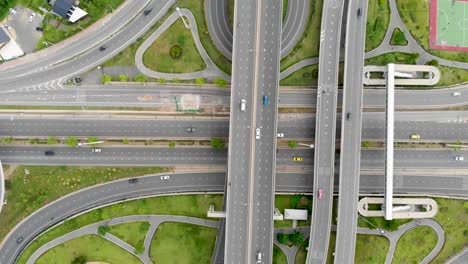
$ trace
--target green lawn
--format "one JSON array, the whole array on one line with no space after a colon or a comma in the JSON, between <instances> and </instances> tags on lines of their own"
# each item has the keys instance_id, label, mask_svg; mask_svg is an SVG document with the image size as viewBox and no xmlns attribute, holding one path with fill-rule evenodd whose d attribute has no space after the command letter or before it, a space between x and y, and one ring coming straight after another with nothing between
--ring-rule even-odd
<instances>
[{"instance_id":1,"label":"green lawn","mask_svg":"<svg viewBox=\"0 0 468 264\"><path fill-rule=\"evenodd\" d=\"M179 19L158 37L143 54L143 62L145 66L154 71L168 73L187 73L199 71L205 69L206 65L197 50L191 32L185 28L181 19ZM171 48L178 45L182 50L180 57L175 58L171 57L170 52Z\"/></svg>"},{"instance_id":2,"label":"green lawn","mask_svg":"<svg viewBox=\"0 0 468 264\"><path fill-rule=\"evenodd\" d=\"M393 45L406 46L408 43L404 32L399 28L395 28L392 34L391 41L390 39L390 44Z\"/></svg>"},{"instance_id":3,"label":"green lawn","mask_svg":"<svg viewBox=\"0 0 468 264\"><path fill-rule=\"evenodd\" d=\"M305 245L301 246L296 254L295 260L294 263L297 264L304 264L306 261L307 255L306 246L307 248L309 244L309 240L307 238Z\"/></svg>"},{"instance_id":4,"label":"green lawn","mask_svg":"<svg viewBox=\"0 0 468 264\"><path fill-rule=\"evenodd\" d=\"M280 64L281 71L298 62L304 59L318 57L319 53L320 33L321 20L323 0L312 0L311 3L311 11L308 18L306 27L304 32L298 42L290 53L285 57L281 61L281 66Z\"/></svg>"},{"instance_id":5,"label":"green lawn","mask_svg":"<svg viewBox=\"0 0 468 264\"><path fill-rule=\"evenodd\" d=\"M318 81L318 78L313 75L312 71L317 71L318 73L318 66L319 65L315 64L314 65L310 65L300 69L296 71L287 77L281 80L280 83L281 86L316 86Z\"/></svg>"},{"instance_id":6,"label":"green lawn","mask_svg":"<svg viewBox=\"0 0 468 264\"><path fill-rule=\"evenodd\" d=\"M6 181L6 196L8 203L4 205L0 217L0 237L2 238L22 219L36 210L48 203L55 200L60 197L85 187L112 180L126 177L165 172L170 170L170 168L160 167L122 167L118 168L108 167L83 167L61 166L32 166L20 165L13 168L10 179ZM5 165L5 171L10 170ZM29 171L28 176L24 171Z\"/></svg>"},{"instance_id":7,"label":"green lawn","mask_svg":"<svg viewBox=\"0 0 468 264\"><path fill-rule=\"evenodd\" d=\"M385 65L389 63L412 64L416 64L416 58L417 53L413 55L414 54L395 52L390 52L374 57L365 60L365 65ZM440 81L435 85L439 87L451 85L463 83L468 81L468 70L459 68L456 68L439 65L438 67L441 73L441 77Z\"/></svg>"},{"instance_id":8,"label":"green lawn","mask_svg":"<svg viewBox=\"0 0 468 264\"><path fill-rule=\"evenodd\" d=\"M468 62L468 52L455 52L451 51L429 50L429 5L428 1L412 0L400 0L396 1L399 12L402 19L406 27L412 35L424 49L437 56L443 58L457 61Z\"/></svg>"},{"instance_id":9,"label":"green lawn","mask_svg":"<svg viewBox=\"0 0 468 264\"><path fill-rule=\"evenodd\" d=\"M287 258L283 251L278 247L275 244L273 247L273 264L287 264Z\"/></svg>"},{"instance_id":10,"label":"green lawn","mask_svg":"<svg viewBox=\"0 0 468 264\"><path fill-rule=\"evenodd\" d=\"M468 201L464 200L434 198L437 202L439 207L439 211L435 218L443 227L445 235L445 242L442 249L435 259L430 263L439 264L444 263L449 257L462 251L468 244Z\"/></svg>"},{"instance_id":11,"label":"green lawn","mask_svg":"<svg viewBox=\"0 0 468 264\"><path fill-rule=\"evenodd\" d=\"M234 4L235 0L227 0L227 9L228 18L231 28L231 30L233 30L234 18Z\"/></svg>"},{"instance_id":12,"label":"green lawn","mask_svg":"<svg viewBox=\"0 0 468 264\"><path fill-rule=\"evenodd\" d=\"M403 234L398 241L392 261L392 263L418 263L426 257L432 250L436 246L437 242L437 237L436 232L432 228L425 226L421 226L410 230Z\"/></svg>"},{"instance_id":13,"label":"green lawn","mask_svg":"<svg viewBox=\"0 0 468 264\"><path fill-rule=\"evenodd\" d=\"M355 259L355 263L384 263L386 258L387 253L389 248L389 241L385 237L372 235L367 235L357 234L356 247Z\"/></svg>"},{"instance_id":14,"label":"green lawn","mask_svg":"<svg viewBox=\"0 0 468 264\"><path fill-rule=\"evenodd\" d=\"M217 233L217 229L195 225L182 223L164 222L158 227L150 247L150 256L154 264L155 263L163 263L168 264L172 263L176 264L179 263L210 263L215 243Z\"/></svg>"},{"instance_id":15,"label":"green lawn","mask_svg":"<svg viewBox=\"0 0 468 264\"><path fill-rule=\"evenodd\" d=\"M23 252L17 264L24 264L30 255L41 246L50 241L65 234L84 226L104 220L122 216L148 214L158 214L181 215L203 218L207 218L206 214L210 204L215 204L215 208L221 208L223 199L221 195L181 195L179 196L165 196L136 200L117 204L98 209L69 220L40 236Z\"/></svg>"},{"instance_id":16,"label":"green lawn","mask_svg":"<svg viewBox=\"0 0 468 264\"><path fill-rule=\"evenodd\" d=\"M275 195L275 207L279 209L279 210L284 216L284 209L288 208L289 209L308 209L309 220L305 221L298 221L296 226L310 226L310 219L312 207L312 196L298 195ZM292 220L284 220L282 221L275 221L274 224L275 227L278 228L292 227Z\"/></svg>"},{"instance_id":17,"label":"green lawn","mask_svg":"<svg viewBox=\"0 0 468 264\"><path fill-rule=\"evenodd\" d=\"M193 14L197 23L199 35L201 39L202 44L205 49L207 53L214 62L220 69L229 74L231 73L231 61L224 56L216 47L213 42L207 28L204 11L204 1L184 0L179 0L177 5L181 8L186 8L190 10Z\"/></svg>"},{"instance_id":18,"label":"green lawn","mask_svg":"<svg viewBox=\"0 0 468 264\"><path fill-rule=\"evenodd\" d=\"M374 49L378 47L383 40L388 29L390 18L390 11L389 4L388 0L376 0L368 2L368 10L366 28L366 34L365 51L369 51Z\"/></svg>"},{"instance_id":19,"label":"green lawn","mask_svg":"<svg viewBox=\"0 0 468 264\"><path fill-rule=\"evenodd\" d=\"M284 23L284 20L287 14L288 0L283 0L282 3L283 1L282 10L282 19Z\"/></svg>"},{"instance_id":20,"label":"green lawn","mask_svg":"<svg viewBox=\"0 0 468 264\"><path fill-rule=\"evenodd\" d=\"M143 245L145 238L146 234L149 230L150 224L149 222L132 222L128 223L124 223L110 226L110 230L109 233L117 237L126 242L133 247L137 247L137 245Z\"/></svg>"},{"instance_id":21,"label":"green lawn","mask_svg":"<svg viewBox=\"0 0 468 264\"><path fill-rule=\"evenodd\" d=\"M140 264L141 262L134 256L128 252L114 244L96 235L86 235L74 239L57 246L51 249L41 256L38 259L34 264L60 264L71 263L77 256L86 256L88 261L100 261L110 263Z\"/></svg>"}]
</instances>

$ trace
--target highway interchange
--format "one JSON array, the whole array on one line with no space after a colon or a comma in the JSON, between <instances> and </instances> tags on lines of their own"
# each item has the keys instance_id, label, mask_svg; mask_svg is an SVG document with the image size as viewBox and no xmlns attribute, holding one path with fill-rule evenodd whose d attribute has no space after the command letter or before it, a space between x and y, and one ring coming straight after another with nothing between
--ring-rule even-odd
<instances>
[{"instance_id":1,"label":"highway interchange","mask_svg":"<svg viewBox=\"0 0 468 264\"><path fill-rule=\"evenodd\" d=\"M259 92L251 98L245 95L249 90L239 91L230 98L228 91L210 88L158 85L143 87L113 85L103 90L102 86L67 87L61 84L66 79L97 66L130 44L165 13L174 1L129 1L124 12L118 13L117 19L105 22L100 29L76 40L73 45L62 47L55 53L43 55L45 59L6 69L12 65L0 66L0 105L102 106L155 107L168 105L167 98L190 93L207 97L205 107L230 105L238 106L240 98L247 97L249 107L257 104L264 92ZM309 192L316 191L318 186L330 189L321 204L314 203L313 217L321 216L311 230L313 248L327 249L333 189L338 192L339 177L336 172L339 168L334 149L335 131L340 136L341 120L334 106L341 105L341 94L336 83L336 76L341 22L333 23L341 19L342 1L332 1L324 5L323 53L328 56L326 64L320 55L319 87L308 91L280 89L278 107L317 107L317 116L287 120L278 119L278 132L285 131L286 138L312 140L316 137L316 149L324 159L316 158L319 165L314 167L314 155L307 149L279 149L276 153L275 129L268 129L271 135L261 134L269 144L262 146L261 151L272 150L278 166L287 170L303 170L303 173L277 172L276 183L277 191L292 191ZM99 118L81 117L51 117L49 113L42 116L29 117L14 113L0 115L0 134L20 137L75 136L99 136L107 139L124 137L162 139L172 138L189 139L206 139L212 137L226 137L240 131L226 120L160 120L113 118L104 114ZM129 147L103 147L103 153L91 153L90 148L18 146L4 146L0 151L0 158L4 164L105 165L153 166L206 165L225 166L229 160L226 151L218 151L208 148ZM171 182L161 184L158 176L148 178L147 186L131 186L125 181L97 187L109 188L94 195L75 194L79 202L62 207L46 207L20 226L1 246L0 263L12 263L21 249L29 240L49 226L80 210L113 201L150 194L192 191L224 191L224 174L192 173L171 178ZM467 192L466 164L454 161L456 155L466 156L466 151L396 149L395 162L395 191L403 193L431 193L461 195ZM466 131L467 116L459 112L448 112L434 119L429 112L403 112L396 115L395 140L409 141L409 134L420 133L423 141L438 142L468 141ZM451 89L431 91L397 91L396 98L397 108L437 108L466 104L465 87L456 87ZM354 182L353 197L357 192L358 185L361 192L382 193L383 150L361 150L360 179ZM285 27L300 27L291 38L282 37L281 56L285 54L284 47L291 48L302 32L304 24L292 13L307 17L308 1L303 1L302 7L289 1ZM362 117L362 140L382 140L384 132L383 113L364 113ZM383 90L365 90L362 98L363 108L382 107L385 99ZM271 199L264 199L261 205L250 201L251 208L256 207L256 214L249 213L249 218L271 216ZM241 148L251 144L247 140L253 141L255 122L248 123L243 120L242 127L249 130ZM323 263L326 251L317 250L308 256L308 263ZM273 92L270 96L271 111L265 114L276 121L276 97ZM249 53L249 44L238 38L246 60L255 60ZM29 234L22 246L14 249L14 236ZM146 18L140 14L146 7L160 11L153 18ZM336 261L354 254L353 249L343 252L337 248ZM433 175L429 171L437 168L452 171L454 175ZM98 44L91 47L86 43L100 43L110 46L105 52L98 52ZM342 240L344 247L352 244L353 231ZM271 232L263 235L263 241L257 241L256 248L271 239ZM53 149L57 154L50 158L42 155L46 149ZM274 194L274 186L254 191ZM238 71L237 80L246 81L248 74ZM184 129L189 126L196 126L196 131L188 136ZM291 161L294 154L304 157L304 163ZM245 14L256 10L246 0ZM279 75L275 69L269 70L274 83ZM155 98L145 102L139 98L149 93ZM262 223L263 230L272 229L270 220ZM235 87L236 70L241 69L233 64L233 87ZM266 263L270 262L271 253L267 248L264 257ZM353 14L357 2L351 1L349 14ZM454 97L451 92L462 90L462 96ZM216 15L212 18L227 21L226 16ZM255 258L255 251L246 255L253 262ZM360 53L354 53L354 60L362 61ZM316 170L313 183L309 174ZM241 263L242 255L232 257ZM269 181L254 184L259 188ZM417 171L403 175L412 168ZM356 42L357 47L362 48L364 44ZM259 77L256 71L250 78ZM344 114L349 104L345 101ZM347 100L356 100L345 94ZM278 25L270 22L267 27ZM258 152L255 160L263 155ZM231 107L231 119L235 110ZM275 175L274 169L267 174ZM360 145L355 143L353 151ZM132 22L124 25L123 20ZM249 26L249 31L257 27ZM236 65L246 65L244 61ZM112 195L118 190L120 195ZM78 55L74 60L67 60ZM28 57L20 60L28 61Z\"/></svg>"}]
</instances>

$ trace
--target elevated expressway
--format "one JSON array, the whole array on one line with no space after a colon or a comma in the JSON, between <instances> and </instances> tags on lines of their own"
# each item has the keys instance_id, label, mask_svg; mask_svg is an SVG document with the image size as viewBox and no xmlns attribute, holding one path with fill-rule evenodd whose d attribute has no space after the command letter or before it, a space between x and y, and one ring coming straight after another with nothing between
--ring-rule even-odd
<instances>
[{"instance_id":1,"label":"elevated expressway","mask_svg":"<svg viewBox=\"0 0 468 264\"><path fill-rule=\"evenodd\" d=\"M329 1L324 1L323 6L321 25L320 44L317 107L315 144L314 181L314 194L317 194L319 189L323 189L323 200L315 199L313 203L309 247L306 262L308 264L321 264L326 262L331 225L333 198L333 190L335 150L336 114L337 109L339 57L342 17L344 2L343 0L333 0Z\"/></svg>"},{"instance_id":2,"label":"elevated expressway","mask_svg":"<svg viewBox=\"0 0 468 264\"><path fill-rule=\"evenodd\" d=\"M357 227L359 190L359 184L361 157L361 143L363 96L363 75L367 13L368 1L354 0L349 0L348 7L346 30L344 75L341 134L340 163L339 169L340 181L338 196L337 228L336 245L334 259L334 263L339 264L348 262L354 259Z\"/></svg>"},{"instance_id":3,"label":"elevated expressway","mask_svg":"<svg viewBox=\"0 0 468 264\"><path fill-rule=\"evenodd\" d=\"M228 0L205 0L205 17L209 31L215 45L223 54L226 58L231 59L232 57L233 33L231 23L228 16ZM288 2L285 18L283 22L281 40L281 57L286 56L294 47L304 32L310 10L310 0L297 0Z\"/></svg>"},{"instance_id":4,"label":"elevated expressway","mask_svg":"<svg viewBox=\"0 0 468 264\"><path fill-rule=\"evenodd\" d=\"M273 216L275 179L277 102L277 98L279 83L279 67L282 2L277 0L261 0L257 1L243 0L236 0L234 6L234 28L232 84L229 142L226 212L226 227L224 259L226 263L254 263L260 254L264 254L263 261L267 263L272 262L273 240ZM243 98L246 102L246 111L242 111L240 105Z\"/></svg>"},{"instance_id":5,"label":"elevated expressway","mask_svg":"<svg viewBox=\"0 0 468 264\"><path fill-rule=\"evenodd\" d=\"M137 184L129 184L127 179L115 181L80 190L55 201L26 218L9 233L0 246L0 263L12 264L22 251L35 237L49 228L80 212L110 203L133 199L137 199L147 196L165 194L203 192L220 192L224 191L225 173L200 172L198 173L177 173L170 175L170 181L162 182L159 175L140 177ZM395 191L401 193L419 192L423 191L428 193L441 191L446 194L466 192L468 188L465 181L465 189L460 189L463 177L454 178L438 177L408 176L396 176L396 180L403 184L395 187ZM307 193L312 191L312 178L307 174L293 174L277 173L276 188L277 193L296 191ZM383 191L383 181L381 176L371 175L361 175L361 191L368 193L378 193ZM15 240L21 236L25 239L18 245ZM430 188L430 186L440 186L440 190Z\"/></svg>"}]
</instances>

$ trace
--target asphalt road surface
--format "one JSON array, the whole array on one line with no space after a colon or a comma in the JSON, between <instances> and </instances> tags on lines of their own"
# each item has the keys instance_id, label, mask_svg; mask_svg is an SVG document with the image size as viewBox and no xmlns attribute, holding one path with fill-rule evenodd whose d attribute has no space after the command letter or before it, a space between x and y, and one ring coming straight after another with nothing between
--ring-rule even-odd
<instances>
[{"instance_id":1,"label":"asphalt road surface","mask_svg":"<svg viewBox=\"0 0 468 264\"><path fill-rule=\"evenodd\" d=\"M336 244L334 259L334 263L341 264L354 259L357 225L357 207L359 191L359 184L361 157L361 147L363 84L364 48L366 32L367 1L353 0L348 1L348 9L346 28L345 58L343 96L342 112L341 149L339 172L340 176L337 231Z\"/></svg>"},{"instance_id":2,"label":"asphalt road surface","mask_svg":"<svg viewBox=\"0 0 468 264\"><path fill-rule=\"evenodd\" d=\"M322 189L324 193L322 200L313 202L311 226L309 245L309 249L306 261L307 264L320 264L325 263L327 254L331 224L333 197L332 193L333 187L335 151L336 115L337 109L338 85L339 55L342 19L344 4L344 0L334 0L330 1L324 1L323 5L320 40L319 67L317 107L317 113L315 143L314 189L314 193L318 193L318 189Z\"/></svg>"}]
</instances>

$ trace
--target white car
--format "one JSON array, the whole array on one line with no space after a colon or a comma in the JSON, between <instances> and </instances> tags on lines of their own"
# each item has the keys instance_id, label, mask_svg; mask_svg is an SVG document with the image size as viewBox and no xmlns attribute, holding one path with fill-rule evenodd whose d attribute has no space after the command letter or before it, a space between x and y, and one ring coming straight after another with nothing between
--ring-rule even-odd
<instances>
[{"instance_id":1,"label":"white car","mask_svg":"<svg viewBox=\"0 0 468 264\"><path fill-rule=\"evenodd\" d=\"M460 96L461 94L461 92L459 91L455 91L457 92L453 92L452 95L455 96Z\"/></svg>"},{"instance_id":2,"label":"white car","mask_svg":"<svg viewBox=\"0 0 468 264\"><path fill-rule=\"evenodd\" d=\"M464 157L462 156L456 156L455 159L457 161L464 161Z\"/></svg>"},{"instance_id":3,"label":"white car","mask_svg":"<svg viewBox=\"0 0 468 264\"><path fill-rule=\"evenodd\" d=\"M29 20L27 21L32 22L33 21L36 15L35 13L31 13L30 17L29 15Z\"/></svg>"},{"instance_id":4,"label":"white car","mask_svg":"<svg viewBox=\"0 0 468 264\"><path fill-rule=\"evenodd\" d=\"M7 30L11 29L11 26L9 24L5 24L4 26Z\"/></svg>"},{"instance_id":5,"label":"white car","mask_svg":"<svg viewBox=\"0 0 468 264\"><path fill-rule=\"evenodd\" d=\"M163 176L161 176L161 180L168 180L170 177L167 175Z\"/></svg>"},{"instance_id":6,"label":"white car","mask_svg":"<svg viewBox=\"0 0 468 264\"><path fill-rule=\"evenodd\" d=\"M241 99L241 103L240 107L241 111L244 111L245 113L246 109L246 99Z\"/></svg>"},{"instance_id":7,"label":"white car","mask_svg":"<svg viewBox=\"0 0 468 264\"><path fill-rule=\"evenodd\" d=\"M11 8L10 7L9 11L11 14L16 15L17 11L15 9Z\"/></svg>"},{"instance_id":8,"label":"white car","mask_svg":"<svg viewBox=\"0 0 468 264\"><path fill-rule=\"evenodd\" d=\"M279 138L283 138L284 137L284 133L278 133L277 136Z\"/></svg>"},{"instance_id":9,"label":"white car","mask_svg":"<svg viewBox=\"0 0 468 264\"><path fill-rule=\"evenodd\" d=\"M260 128L257 128L256 131L256 139L260 139Z\"/></svg>"},{"instance_id":10,"label":"white car","mask_svg":"<svg viewBox=\"0 0 468 264\"><path fill-rule=\"evenodd\" d=\"M100 153L102 150L99 148L93 148L92 151L94 153Z\"/></svg>"}]
</instances>

